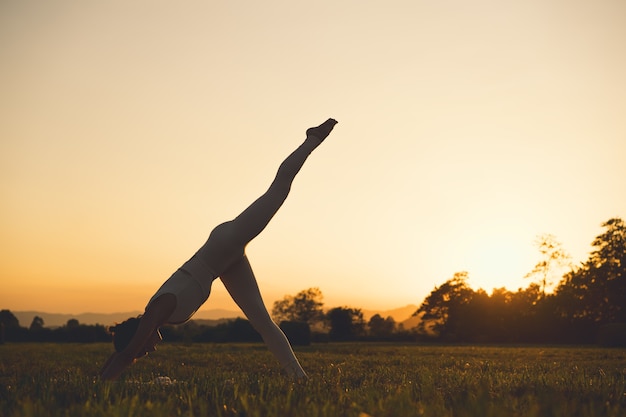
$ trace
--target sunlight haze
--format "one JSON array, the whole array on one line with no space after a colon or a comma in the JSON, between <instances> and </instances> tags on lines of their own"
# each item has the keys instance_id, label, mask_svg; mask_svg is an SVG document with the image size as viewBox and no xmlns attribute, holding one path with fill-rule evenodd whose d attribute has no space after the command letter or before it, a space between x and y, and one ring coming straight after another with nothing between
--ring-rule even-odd
<instances>
[{"instance_id":1,"label":"sunlight haze","mask_svg":"<svg viewBox=\"0 0 626 417\"><path fill-rule=\"evenodd\" d=\"M322 290L326 307L347 306L369 309L389 309L422 302L432 289L460 271L468 271L472 287L518 289L531 283L524 277L539 260L535 237L551 232L578 264L586 260L601 223L612 217L626 217L626 163L626 2L621 0L577 1L449 1L239 2L217 1L156 2L0 1L0 175L1 209L0 309L79 313L141 310L162 282L201 246L214 226L235 216L269 187L280 162L304 140L306 129L331 117L340 121L331 135L310 157L295 181L289 198L267 228L247 249L266 304L313 286ZM208 301L201 309L236 308L218 280Z\"/></svg>"}]
</instances>

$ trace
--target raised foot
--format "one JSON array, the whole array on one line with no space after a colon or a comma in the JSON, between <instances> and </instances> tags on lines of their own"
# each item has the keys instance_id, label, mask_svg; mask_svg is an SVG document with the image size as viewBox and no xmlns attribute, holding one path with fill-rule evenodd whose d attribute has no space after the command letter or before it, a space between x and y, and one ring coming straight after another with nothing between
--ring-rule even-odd
<instances>
[{"instance_id":1,"label":"raised foot","mask_svg":"<svg viewBox=\"0 0 626 417\"><path fill-rule=\"evenodd\" d=\"M322 141L328 136L334 127L338 122L331 118L326 121L320 125L316 127L309 128L306 132L307 137L314 137Z\"/></svg>"}]
</instances>

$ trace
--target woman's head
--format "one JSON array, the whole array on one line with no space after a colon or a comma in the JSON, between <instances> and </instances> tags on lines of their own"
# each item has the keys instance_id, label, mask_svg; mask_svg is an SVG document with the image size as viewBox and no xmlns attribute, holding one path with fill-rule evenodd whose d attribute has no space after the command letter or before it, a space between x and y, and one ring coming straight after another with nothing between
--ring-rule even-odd
<instances>
[{"instance_id":1,"label":"woman's head","mask_svg":"<svg viewBox=\"0 0 626 417\"><path fill-rule=\"evenodd\" d=\"M113 343L116 351L119 352L123 351L131 342L137 331L141 320L141 316L130 318L123 322L109 328L109 330L113 336ZM137 358L145 356L147 354L156 350L156 345L162 341L162 335L157 327L144 342L144 346L138 351L134 353Z\"/></svg>"},{"instance_id":2,"label":"woman's head","mask_svg":"<svg viewBox=\"0 0 626 417\"><path fill-rule=\"evenodd\" d=\"M112 334L113 338L113 343L116 351L119 352L123 351L130 343L138 328L141 318L141 316L130 318L123 322L109 328L109 330Z\"/></svg>"}]
</instances>

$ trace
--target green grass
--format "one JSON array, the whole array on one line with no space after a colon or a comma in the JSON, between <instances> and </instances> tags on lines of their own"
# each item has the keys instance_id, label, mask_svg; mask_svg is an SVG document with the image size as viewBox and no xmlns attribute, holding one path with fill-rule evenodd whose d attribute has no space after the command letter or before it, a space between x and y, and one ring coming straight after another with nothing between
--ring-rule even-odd
<instances>
[{"instance_id":1,"label":"green grass","mask_svg":"<svg viewBox=\"0 0 626 417\"><path fill-rule=\"evenodd\" d=\"M311 378L306 384L291 384L282 376L276 362L263 345L238 345L203 344L187 345L165 344L148 358L141 360L130 369L119 382L101 382L94 376L112 348L102 344L7 344L0 347L0 415L8 417L19 416L301 416L403 416L506 417L561 416L565 417L626 416L626 349L614 349L550 347L466 347L368 344L339 344L317 345L297 351ZM152 383L157 376L167 376L176 381L170 385Z\"/></svg>"}]
</instances>

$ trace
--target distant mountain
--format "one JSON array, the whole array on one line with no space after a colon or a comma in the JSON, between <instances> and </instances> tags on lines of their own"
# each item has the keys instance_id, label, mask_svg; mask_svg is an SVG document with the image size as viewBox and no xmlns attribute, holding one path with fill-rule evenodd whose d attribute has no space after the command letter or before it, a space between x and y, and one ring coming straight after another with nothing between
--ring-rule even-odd
<instances>
[{"instance_id":1,"label":"distant mountain","mask_svg":"<svg viewBox=\"0 0 626 417\"><path fill-rule=\"evenodd\" d=\"M391 316L396 322L402 322L411 317L414 312L419 308L417 305L410 304L404 307L388 310L368 310L362 309L365 321L369 321L370 318L375 315L378 314L384 318Z\"/></svg>"},{"instance_id":2,"label":"distant mountain","mask_svg":"<svg viewBox=\"0 0 626 417\"><path fill-rule=\"evenodd\" d=\"M420 323L422 319L423 313L421 313L417 316L413 316L403 321L397 323L402 324L403 328L404 326L404 329L411 329L417 327Z\"/></svg>"},{"instance_id":3,"label":"distant mountain","mask_svg":"<svg viewBox=\"0 0 626 417\"><path fill-rule=\"evenodd\" d=\"M413 304L408 304L410 305L390 310L362 310L365 320L368 321L373 316L377 314L384 318L391 316L397 324L402 324L405 329L410 329L417 326L420 321L420 317L414 317L412 316L419 307Z\"/></svg>"},{"instance_id":4,"label":"distant mountain","mask_svg":"<svg viewBox=\"0 0 626 417\"><path fill-rule=\"evenodd\" d=\"M51 313L34 311L12 311L22 327L29 327L35 316L41 317L44 321L44 327L58 327L67 324L67 320L74 319L78 320L80 324L88 324L86 325L101 324L107 326L124 321L128 318L136 316L142 313L141 311L113 313L92 313L70 314ZM200 311L194 315L194 319L201 320L216 320L243 317L241 312L222 309L207 310Z\"/></svg>"}]
</instances>

